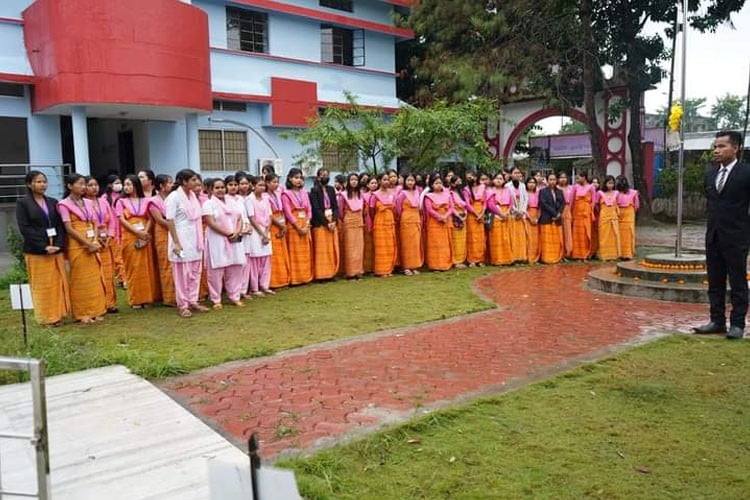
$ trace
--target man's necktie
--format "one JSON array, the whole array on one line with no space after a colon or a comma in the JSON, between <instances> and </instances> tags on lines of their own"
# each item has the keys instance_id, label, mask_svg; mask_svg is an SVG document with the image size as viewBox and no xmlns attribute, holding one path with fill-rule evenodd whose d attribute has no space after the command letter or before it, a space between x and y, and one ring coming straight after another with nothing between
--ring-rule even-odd
<instances>
[{"instance_id":1,"label":"man's necktie","mask_svg":"<svg viewBox=\"0 0 750 500\"><path fill-rule=\"evenodd\" d=\"M717 184L717 193L721 193L724 188L726 180L727 171L727 167L725 166L723 167L722 167L719 174L719 178Z\"/></svg>"}]
</instances>

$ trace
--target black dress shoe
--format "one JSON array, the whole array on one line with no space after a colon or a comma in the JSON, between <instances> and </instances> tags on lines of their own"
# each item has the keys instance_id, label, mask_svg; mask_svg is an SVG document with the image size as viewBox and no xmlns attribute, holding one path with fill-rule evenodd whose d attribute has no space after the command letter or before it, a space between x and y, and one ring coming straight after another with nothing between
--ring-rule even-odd
<instances>
[{"instance_id":1,"label":"black dress shoe","mask_svg":"<svg viewBox=\"0 0 750 500\"><path fill-rule=\"evenodd\" d=\"M726 327L723 325L714 322L710 322L706 324L698 327L693 327L693 332L697 334L711 334L726 333Z\"/></svg>"},{"instance_id":2,"label":"black dress shoe","mask_svg":"<svg viewBox=\"0 0 750 500\"><path fill-rule=\"evenodd\" d=\"M728 332L727 333L726 338L729 339L733 340L742 339L744 336L744 328L742 328L738 326L731 326Z\"/></svg>"}]
</instances>

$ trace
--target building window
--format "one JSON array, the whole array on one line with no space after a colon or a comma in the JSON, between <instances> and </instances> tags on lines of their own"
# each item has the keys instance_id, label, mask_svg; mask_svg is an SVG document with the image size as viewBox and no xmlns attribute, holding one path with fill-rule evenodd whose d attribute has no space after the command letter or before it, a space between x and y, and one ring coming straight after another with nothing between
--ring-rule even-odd
<instances>
[{"instance_id":1,"label":"building window","mask_svg":"<svg viewBox=\"0 0 750 500\"><path fill-rule=\"evenodd\" d=\"M323 7L350 12L353 12L353 0L320 0L319 5Z\"/></svg>"},{"instance_id":2,"label":"building window","mask_svg":"<svg viewBox=\"0 0 750 500\"><path fill-rule=\"evenodd\" d=\"M364 30L353 30L327 25L321 25L321 54L322 62L338 64L350 66L365 66Z\"/></svg>"},{"instance_id":3,"label":"building window","mask_svg":"<svg viewBox=\"0 0 750 500\"><path fill-rule=\"evenodd\" d=\"M322 161L323 167L332 172L356 172L359 168L356 151L331 147L323 148L322 155Z\"/></svg>"},{"instance_id":4,"label":"building window","mask_svg":"<svg viewBox=\"0 0 750 500\"><path fill-rule=\"evenodd\" d=\"M213 110L218 111L243 112L247 111L246 103L233 101L213 100Z\"/></svg>"},{"instance_id":5,"label":"building window","mask_svg":"<svg viewBox=\"0 0 750 500\"><path fill-rule=\"evenodd\" d=\"M232 172L248 170L248 160L247 137L246 132L242 131L220 130L199 130L200 161L201 169L211 171L227 171Z\"/></svg>"},{"instance_id":6,"label":"building window","mask_svg":"<svg viewBox=\"0 0 750 500\"><path fill-rule=\"evenodd\" d=\"M0 96L9 97L17 97L24 98L24 86L19 84L0 82Z\"/></svg>"},{"instance_id":7,"label":"building window","mask_svg":"<svg viewBox=\"0 0 750 500\"><path fill-rule=\"evenodd\" d=\"M227 15L227 38L228 48L238 50L260 53L267 53L268 39L267 35L268 31L268 21L266 13L231 7L227 7L226 11Z\"/></svg>"}]
</instances>

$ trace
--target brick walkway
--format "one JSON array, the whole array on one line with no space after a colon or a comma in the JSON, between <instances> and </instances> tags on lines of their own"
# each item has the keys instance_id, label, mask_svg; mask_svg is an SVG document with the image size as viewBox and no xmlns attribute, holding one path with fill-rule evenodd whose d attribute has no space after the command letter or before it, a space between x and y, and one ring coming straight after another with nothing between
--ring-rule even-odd
<instances>
[{"instance_id":1,"label":"brick walkway","mask_svg":"<svg viewBox=\"0 0 750 500\"><path fill-rule=\"evenodd\" d=\"M682 330L706 320L706 306L663 302L606 295L586 290L584 281L589 267L582 264L502 271L478 280L476 289L499 305L498 309L453 320L413 327L247 362L229 364L168 381L164 387L196 413L241 442L252 432L258 431L264 457L328 446L342 438L363 433L384 424L403 420L427 408L433 408L482 393L497 392L559 370L641 338L651 332Z\"/></svg>"}]
</instances>

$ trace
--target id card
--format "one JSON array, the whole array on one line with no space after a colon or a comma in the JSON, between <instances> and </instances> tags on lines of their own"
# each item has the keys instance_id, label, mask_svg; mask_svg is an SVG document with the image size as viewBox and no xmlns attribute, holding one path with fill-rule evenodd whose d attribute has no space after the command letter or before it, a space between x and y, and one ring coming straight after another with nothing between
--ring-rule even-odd
<instances>
[{"instance_id":1,"label":"id card","mask_svg":"<svg viewBox=\"0 0 750 500\"><path fill-rule=\"evenodd\" d=\"M102 239L106 239L108 236L107 231L104 229L100 229L99 232L99 238Z\"/></svg>"},{"instance_id":2,"label":"id card","mask_svg":"<svg viewBox=\"0 0 750 500\"><path fill-rule=\"evenodd\" d=\"M95 236L95 231L93 228L89 228L86 232L86 237L90 239L93 239Z\"/></svg>"},{"instance_id":3,"label":"id card","mask_svg":"<svg viewBox=\"0 0 750 500\"><path fill-rule=\"evenodd\" d=\"M145 229L144 223L138 222L134 224L133 227L136 231L144 231Z\"/></svg>"},{"instance_id":4,"label":"id card","mask_svg":"<svg viewBox=\"0 0 750 500\"><path fill-rule=\"evenodd\" d=\"M297 217L299 218L306 219L307 216L306 211L302 210L300 210L299 212L298 210Z\"/></svg>"},{"instance_id":5,"label":"id card","mask_svg":"<svg viewBox=\"0 0 750 500\"><path fill-rule=\"evenodd\" d=\"M328 219L330 222L332 219L333 213L332 209L329 208L324 210L324 214L327 220Z\"/></svg>"},{"instance_id":6,"label":"id card","mask_svg":"<svg viewBox=\"0 0 750 500\"><path fill-rule=\"evenodd\" d=\"M47 228L46 231L47 236L50 238L56 237L57 235L57 233L56 228Z\"/></svg>"}]
</instances>

